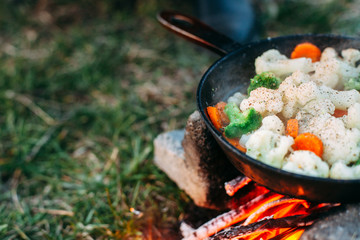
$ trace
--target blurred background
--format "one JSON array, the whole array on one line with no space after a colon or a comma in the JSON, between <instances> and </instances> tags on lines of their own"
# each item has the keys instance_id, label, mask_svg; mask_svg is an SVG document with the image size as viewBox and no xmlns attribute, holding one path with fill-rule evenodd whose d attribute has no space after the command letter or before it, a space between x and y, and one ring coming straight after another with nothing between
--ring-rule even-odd
<instances>
[{"instance_id":1,"label":"blurred background","mask_svg":"<svg viewBox=\"0 0 360 240\"><path fill-rule=\"evenodd\" d=\"M329 33L360 36L360 0L354 0L278 0L228 1L231 7L220 8L210 1L170 0L107 0L1 0L0 5L0 232L0 239L178 239L178 225L192 201L153 164L153 140L161 132L184 128L188 115L196 110L195 99L196 86L204 71L219 57L172 34L160 26L156 19L156 14L163 9L175 10L199 17L227 35L243 42L288 34L303 33ZM221 16L217 16L213 9L221 9Z\"/></svg>"}]
</instances>

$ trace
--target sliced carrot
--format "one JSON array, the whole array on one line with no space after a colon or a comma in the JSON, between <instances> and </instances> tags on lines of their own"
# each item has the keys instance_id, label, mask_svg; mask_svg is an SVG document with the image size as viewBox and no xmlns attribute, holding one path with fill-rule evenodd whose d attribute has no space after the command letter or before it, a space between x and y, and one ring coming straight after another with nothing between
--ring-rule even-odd
<instances>
[{"instance_id":1,"label":"sliced carrot","mask_svg":"<svg viewBox=\"0 0 360 240\"><path fill-rule=\"evenodd\" d=\"M346 110L335 109L333 116L337 118L341 117L348 114L348 111Z\"/></svg>"},{"instance_id":2,"label":"sliced carrot","mask_svg":"<svg viewBox=\"0 0 360 240\"><path fill-rule=\"evenodd\" d=\"M299 44L296 46L291 54L291 59L300 58L302 57L311 58L313 63L314 62L319 61L321 56L321 51L318 47L313 44L308 42L304 42L304 43Z\"/></svg>"},{"instance_id":3,"label":"sliced carrot","mask_svg":"<svg viewBox=\"0 0 360 240\"><path fill-rule=\"evenodd\" d=\"M309 133L302 133L295 138L295 142L293 146L292 146L295 151L298 150L305 150L314 152L317 155L321 158L323 153L323 144L321 140L316 135Z\"/></svg>"},{"instance_id":4,"label":"sliced carrot","mask_svg":"<svg viewBox=\"0 0 360 240\"><path fill-rule=\"evenodd\" d=\"M220 129L222 125L221 124L220 116L216 107L210 106L207 107L207 112L212 123L217 130L221 130Z\"/></svg>"},{"instance_id":5,"label":"sliced carrot","mask_svg":"<svg viewBox=\"0 0 360 240\"><path fill-rule=\"evenodd\" d=\"M239 143L239 138L229 138L225 137L227 141L241 151L245 153L246 153L246 148Z\"/></svg>"},{"instance_id":6,"label":"sliced carrot","mask_svg":"<svg viewBox=\"0 0 360 240\"><path fill-rule=\"evenodd\" d=\"M299 126L298 121L297 119L289 119L287 122L286 131L286 135L288 135L294 138L296 138L298 135Z\"/></svg>"}]
</instances>

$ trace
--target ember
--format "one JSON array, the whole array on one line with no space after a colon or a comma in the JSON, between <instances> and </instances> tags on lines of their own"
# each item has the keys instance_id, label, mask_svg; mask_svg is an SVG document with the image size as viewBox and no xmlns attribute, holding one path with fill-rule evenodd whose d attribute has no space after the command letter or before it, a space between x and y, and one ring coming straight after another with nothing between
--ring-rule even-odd
<instances>
[{"instance_id":1,"label":"ember","mask_svg":"<svg viewBox=\"0 0 360 240\"><path fill-rule=\"evenodd\" d=\"M235 192L241 189L248 184L253 184L255 188L253 188L240 198L246 199L249 194L253 198L245 203L205 223L197 229L193 229L184 222L180 227L185 240L199 240L208 238L213 240L228 239L290 239L292 240L300 238L306 227L311 225L319 216L323 212L328 209L339 205L340 204L317 203L311 203L305 200L292 198L287 197L270 191L265 188L258 186L246 177L239 177L229 182L225 183L225 189L229 195L234 195ZM254 192L258 194L254 196Z\"/></svg>"}]
</instances>

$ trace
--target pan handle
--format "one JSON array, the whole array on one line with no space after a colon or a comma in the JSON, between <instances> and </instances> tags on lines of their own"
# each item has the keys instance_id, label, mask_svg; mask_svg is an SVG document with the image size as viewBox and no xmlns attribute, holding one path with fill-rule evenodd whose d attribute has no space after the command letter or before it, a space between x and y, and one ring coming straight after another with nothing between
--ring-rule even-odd
<instances>
[{"instance_id":1,"label":"pan handle","mask_svg":"<svg viewBox=\"0 0 360 240\"><path fill-rule=\"evenodd\" d=\"M206 48L222 56L226 55L228 53L241 47L241 44L234 41L228 37L218 32L210 27L199 20L193 17L182 14L175 11L161 11L157 16L158 21L166 28L171 31L185 38L186 39Z\"/></svg>"}]
</instances>

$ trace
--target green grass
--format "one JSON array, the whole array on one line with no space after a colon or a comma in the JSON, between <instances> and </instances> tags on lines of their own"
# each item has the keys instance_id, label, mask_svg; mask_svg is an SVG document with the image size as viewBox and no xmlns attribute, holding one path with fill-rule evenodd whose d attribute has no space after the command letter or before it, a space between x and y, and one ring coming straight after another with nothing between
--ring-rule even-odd
<instances>
[{"instance_id":1,"label":"green grass","mask_svg":"<svg viewBox=\"0 0 360 240\"><path fill-rule=\"evenodd\" d=\"M0 239L168 239L172 236L176 236L177 226L184 210L191 200L153 164L153 139L161 132L184 127L188 115L195 110L195 90L200 77L217 56L190 44L163 29L155 20L155 13L163 9L175 9L192 14L192 6L189 1L171 0L134 1L130 5L128 1L31 1L1 1L0 9L0 132ZM263 29L262 36L286 32L281 21L285 21L283 1L273 2L279 8L276 15L269 14L266 7L261 18ZM335 17L320 18L332 24L324 25L326 31L356 35L359 31L354 18L348 17L333 24ZM346 3L344 9L337 10L336 19L355 3L341 1ZM319 27L307 28L300 24L296 26L297 31L320 28L320 23L314 23ZM285 3L295 4L294 0Z\"/></svg>"}]
</instances>

